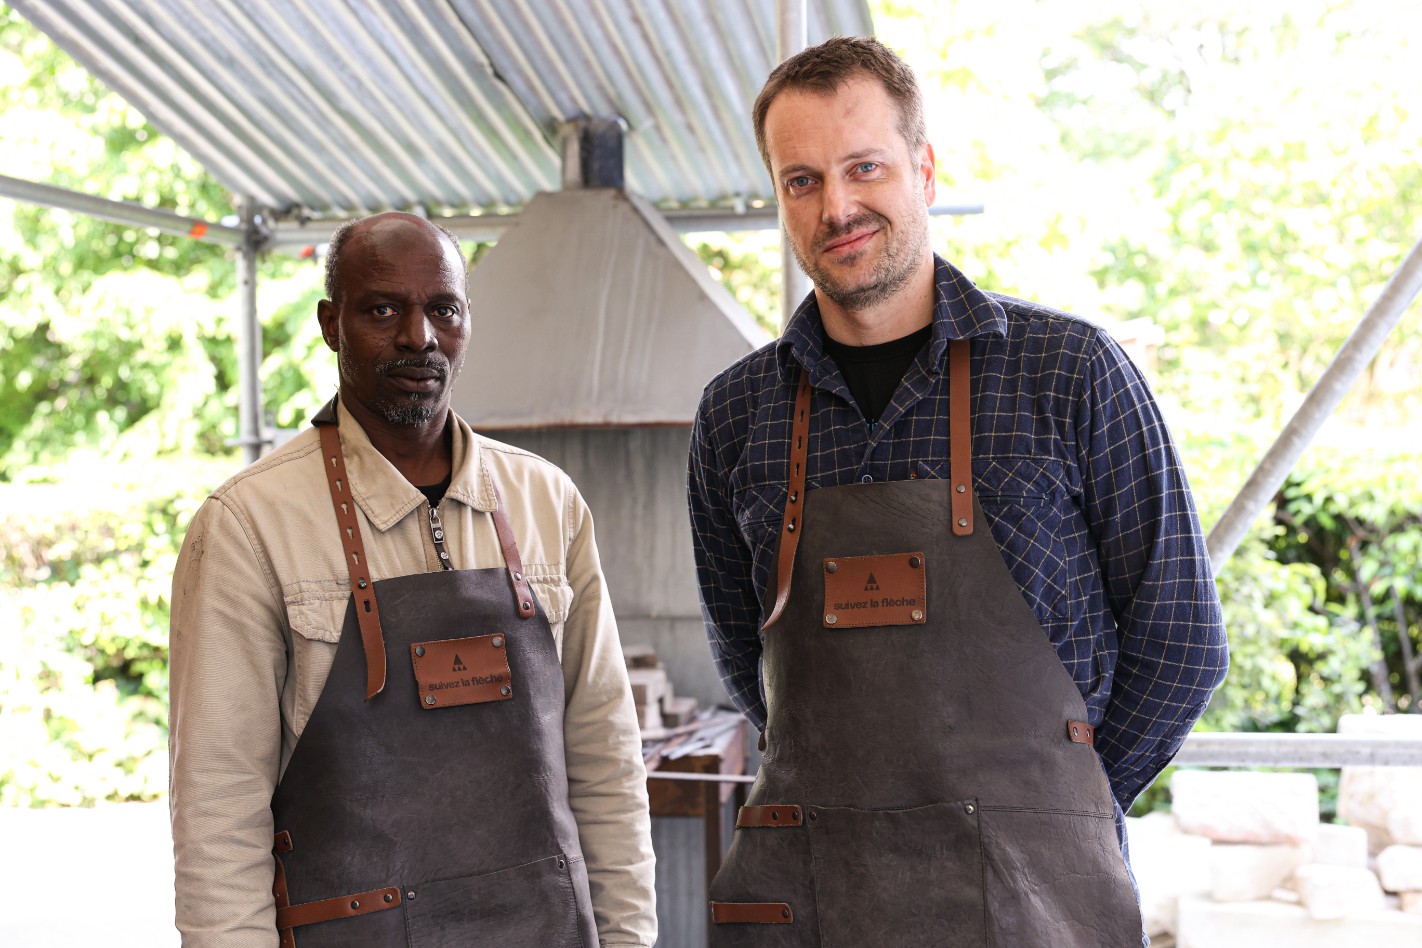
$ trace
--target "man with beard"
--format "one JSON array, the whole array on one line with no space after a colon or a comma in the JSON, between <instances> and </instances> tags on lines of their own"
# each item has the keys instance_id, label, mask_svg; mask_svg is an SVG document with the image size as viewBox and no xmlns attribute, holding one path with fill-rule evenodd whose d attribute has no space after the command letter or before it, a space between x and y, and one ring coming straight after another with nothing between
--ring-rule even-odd
<instances>
[{"instance_id":1,"label":"man with beard","mask_svg":"<svg viewBox=\"0 0 1422 948\"><path fill-rule=\"evenodd\" d=\"M904 62L873 39L839 37L794 56L771 73L753 108L754 126L792 249L815 286L778 340L732 366L706 387L692 436L688 495L700 588L712 651L732 699L761 730L762 765L712 893L713 945L1061 946L1115 948L1142 943L1141 916L1126 860L1122 813L1172 758L1228 667L1220 606L1182 465L1144 379L1106 332L1072 315L981 289L929 247L927 210L935 196L935 169L916 81Z\"/></svg>"},{"instance_id":2,"label":"man with beard","mask_svg":"<svg viewBox=\"0 0 1422 948\"><path fill-rule=\"evenodd\" d=\"M389 212L343 226L331 240L319 320L326 344L338 354L340 387L309 430L215 490L195 515L175 570L171 638L171 800L179 929L185 946L367 946L452 944L530 946L652 946L656 936L649 820L639 730L587 508L567 476L539 457L477 435L448 406L471 333L465 268L456 239L418 216Z\"/></svg>"}]
</instances>

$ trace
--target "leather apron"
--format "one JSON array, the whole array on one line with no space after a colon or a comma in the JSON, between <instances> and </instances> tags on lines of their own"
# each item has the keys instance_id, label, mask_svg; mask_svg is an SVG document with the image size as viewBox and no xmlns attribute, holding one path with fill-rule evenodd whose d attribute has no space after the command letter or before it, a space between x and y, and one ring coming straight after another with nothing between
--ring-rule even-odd
<instances>
[{"instance_id":1,"label":"leather apron","mask_svg":"<svg viewBox=\"0 0 1422 948\"><path fill-rule=\"evenodd\" d=\"M352 576L353 594L329 676L273 797L277 860L274 889L283 948L486 946L523 948L595 948L598 942L576 822L569 807L563 736L564 680L549 622L525 580L501 498L494 518L507 569L448 570L442 528L433 528L445 570L370 582L336 429L333 403L317 415L332 495Z\"/></svg>"},{"instance_id":2,"label":"leather apron","mask_svg":"<svg viewBox=\"0 0 1422 948\"><path fill-rule=\"evenodd\" d=\"M950 343L950 480L921 479L804 490L810 386L802 374L792 426L791 480L775 570L776 595L762 630L764 687L768 718L762 763L723 865L711 886L712 948L755 946L943 948L1136 948L1143 943L1139 905L1117 841L1112 796L1094 748L1084 700L1009 573L973 495L968 444L968 342Z\"/></svg>"}]
</instances>

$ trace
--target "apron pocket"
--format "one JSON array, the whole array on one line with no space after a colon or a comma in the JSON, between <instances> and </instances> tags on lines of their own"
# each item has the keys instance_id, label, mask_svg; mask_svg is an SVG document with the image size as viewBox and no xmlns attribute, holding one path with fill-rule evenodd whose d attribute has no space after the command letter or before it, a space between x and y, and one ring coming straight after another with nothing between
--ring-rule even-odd
<instances>
[{"instance_id":1,"label":"apron pocket","mask_svg":"<svg viewBox=\"0 0 1422 948\"><path fill-rule=\"evenodd\" d=\"M984 807L980 808L984 861L984 881L991 938L994 945L1033 945L1043 931L1053 931L1053 948L1137 948L1143 942L1140 908L1117 841L1113 815L1065 810Z\"/></svg>"},{"instance_id":2,"label":"apron pocket","mask_svg":"<svg viewBox=\"0 0 1422 948\"><path fill-rule=\"evenodd\" d=\"M781 903L788 906L793 918L789 923L725 922L712 924L709 945L713 948L795 948L817 944L813 885L811 879L811 857L808 839L804 827L744 827L736 829L730 848L709 889L709 898L711 902L738 904Z\"/></svg>"},{"instance_id":3,"label":"apron pocket","mask_svg":"<svg viewBox=\"0 0 1422 948\"><path fill-rule=\"evenodd\" d=\"M517 948L594 948L596 940L583 858L556 856L488 874L407 886L404 904L409 948L464 948L471 945L496 945ZM594 933L591 945L584 939L587 933Z\"/></svg>"},{"instance_id":4,"label":"apron pocket","mask_svg":"<svg viewBox=\"0 0 1422 948\"><path fill-rule=\"evenodd\" d=\"M839 807L807 807L819 925L823 948L850 948L886 944L943 948L983 948L987 945L977 807L970 801L891 810L867 810Z\"/></svg>"}]
</instances>

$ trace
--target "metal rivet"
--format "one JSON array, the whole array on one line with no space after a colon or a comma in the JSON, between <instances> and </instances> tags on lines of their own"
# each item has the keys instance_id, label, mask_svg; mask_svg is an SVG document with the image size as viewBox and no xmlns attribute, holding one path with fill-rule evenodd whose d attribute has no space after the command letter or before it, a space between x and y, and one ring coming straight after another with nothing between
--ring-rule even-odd
<instances>
[{"instance_id":1,"label":"metal rivet","mask_svg":"<svg viewBox=\"0 0 1422 948\"><path fill-rule=\"evenodd\" d=\"M394 895L390 893L386 893L382 899L387 903L391 903L394 899Z\"/></svg>"},{"instance_id":2,"label":"metal rivet","mask_svg":"<svg viewBox=\"0 0 1422 948\"><path fill-rule=\"evenodd\" d=\"M970 815L974 813L976 809L974 804L970 803L965 805L965 812Z\"/></svg>"},{"instance_id":3,"label":"metal rivet","mask_svg":"<svg viewBox=\"0 0 1422 948\"><path fill-rule=\"evenodd\" d=\"M415 650L416 657L423 657L425 653L425 650L423 646L417 646Z\"/></svg>"},{"instance_id":4,"label":"metal rivet","mask_svg":"<svg viewBox=\"0 0 1422 948\"><path fill-rule=\"evenodd\" d=\"M786 527L787 532L794 532L796 526L794 520L791 520Z\"/></svg>"},{"instance_id":5,"label":"metal rivet","mask_svg":"<svg viewBox=\"0 0 1422 948\"><path fill-rule=\"evenodd\" d=\"M358 587L361 589L365 589L369 586L366 580L363 579L358 582Z\"/></svg>"},{"instance_id":6,"label":"metal rivet","mask_svg":"<svg viewBox=\"0 0 1422 948\"><path fill-rule=\"evenodd\" d=\"M794 503L798 501L798 492L791 491L789 495L789 502Z\"/></svg>"},{"instance_id":7,"label":"metal rivet","mask_svg":"<svg viewBox=\"0 0 1422 948\"><path fill-rule=\"evenodd\" d=\"M799 811L792 808L790 813L790 817L793 821L799 818Z\"/></svg>"},{"instance_id":8,"label":"metal rivet","mask_svg":"<svg viewBox=\"0 0 1422 948\"><path fill-rule=\"evenodd\" d=\"M523 580L523 574L517 571L513 573L515 580Z\"/></svg>"},{"instance_id":9,"label":"metal rivet","mask_svg":"<svg viewBox=\"0 0 1422 948\"><path fill-rule=\"evenodd\" d=\"M781 914L783 918L790 918L790 911L787 909L782 909Z\"/></svg>"},{"instance_id":10,"label":"metal rivet","mask_svg":"<svg viewBox=\"0 0 1422 948\"><path fill-rule=\"evenodd\" d=\"M958 523L958 527L968 527L968 522L966 518L959 518Z\"/></svg>"},{"instance_id":11,"label":"metal rivet","mask_svg":"<svg viewBox=\"0 0 1422 948\"><path fill-rule=\"evenodd\" d=\"M921 558L918 556L911 556L908 562L910 567L916 569L920 567L922 562Z\"/></svg>"},{"instance_id":12,"label":"metal rivet","mask_svg":"<svg viewBox=\"0 0 1422 948\"><path fill-rule=\"evenodd\" d=\"M406 898L412 900L416 898L416 892L413 890L407 890L406 894Z\"/></svg>"},{"instance_id":13,"label":"metal rivet","mask_svg":"<svg viewBox=\"0 0 1422 948\"><path fill-rule=\"evenodd\" d=\"M779 817L777 811L771 809L770 815L771 821L778 821Z\"/></svg>"},{"instance_id":14,"label":"metal rivet","mask_svg":"<svg viewBox=\"0 0 1422 948\"><path fill-rule=\"evenodd\" d=\"M965 492L966 488L964 484L959 484L955 486L955 491L960 494Z\"/></svg>"},{"instance_id":15,"label":"metal rivet","mask_svg":"<svg viewBox=\"0 0 1422 948\"><path fill-rule=\"evenodd\" d=\"M1079 734L1079 730L1077 726L1073 725L1071 731L1074 736Z\"/></svg>"},{"instance_id":16,"label":"metal rivet","mask_svg":"<svg viewBox=\"0 0 1422 948\"><path fill-rule=\"evenodd\" d=\"M360 909L360 904L359 900L353 900L350 905L352 909Z\"/></svg>"},{"instance_id":17,"label":"metal rivet","mask_svg":"<svg viewBox=\"0 0 1422 948\"><path fill-rule=\"evenodd\" d=\"M924 615L923 610L913 610L911 613L911 617L913 621L918 622L923 621Z\"/></svg>"},{"instance_id":18,"label":"metal rivet","mask_svg":"<svg viewBox=\"0 0 1422 948\"><path fill-rule=\"evenodd\" d=\"M521 604L521 608L526 611L532 609L532 604L528 601L523 601Z\"/></svg>"},{"instance_id":19,"label":"metal rivet","mask_svg":"<svg viewBox=\"0 0 1422 948\"><path fill-rule=\"evenodd\" d=\"M558 863L558 869L566 869L566 863L563 858L559 858Z\"/></svg>"},{"instance_id":20,"label":"metal rivet","mask_svg":"<svg viewBox=\"0 0 1422 948\"><path fill-rule=\"evenodd\" d=\"M837 615L832 613L826 614L825 619L826 624L833 625L837 623Z\"/></svg>"},{"instance_id":21,"label":"metal rivet","mask_svg":"<svg viewBox=\"0 0 1422 948\"><path fill-rule=\"evenodd\" d=\"M499 648L503 646L504 642L503 636L499 635L494 635L491 641L492 647Z\"/></svg>"},{"instance_id":22,"label":"metal rivet","mask_svg":"<svg viewBox=\"0 0 1422 948\"><path fill-rule=\"evenodd\" d=\"M830 561L825 564L825 568L826 572L833 573L837 571L837 563L833 561Z\"/></svg>"},{"instance_id":23,"label":"metal rivet","mask_svg":"<svg viewBox=\"0 0 1422 948\"><path fill-rule=\"evenodd\" d=\"M809 814L809 819L812 821L816 821L818 818L818 813L812 810Z\"/></svg>"},{"instance_id":24,"label":"metal rivet","mask_svg":"<svg viewBox=\"0 0 1422 948\"><path fill-rule=\"evenodd\" d=\"M511 693L511 687L507 685L503 685L500 690L501 695L508 697Z\"/></svg>"},{"instance_id":25,"label":"metal rivet","mask_svg":"<svg viewBox=\"0 0 1422 948\"><path fill-rule=\"evenodd\" d=\"M425 699L425 703L431 706L436 703L436 697L433 695L428 695Z\"/></svg>"}]
</instances>

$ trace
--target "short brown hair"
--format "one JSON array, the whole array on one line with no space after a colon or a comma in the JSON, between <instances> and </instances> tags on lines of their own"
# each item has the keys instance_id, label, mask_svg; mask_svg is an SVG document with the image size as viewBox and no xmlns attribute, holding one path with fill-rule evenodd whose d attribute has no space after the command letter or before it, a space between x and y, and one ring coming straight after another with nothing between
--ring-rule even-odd
<instances>
[{"instance_id":1,"label":"short brown hair","mask_svg":"<svg viewBox=\"0 0 1422 948\"><path fill-rule=\"evenodd\" d=\"M787 89L801 89L831 95L843 84L860 75L877 78L899 109L899 130L913 152L927 142L922 99L915 76L903 60L873 37L855 37L835 36L816 46L810 47L785 60L771 72L754 103L752 117L757 146L767 169L771 170L765 135L766 116L773 99Z\"/></svg>"}]
</instances>

